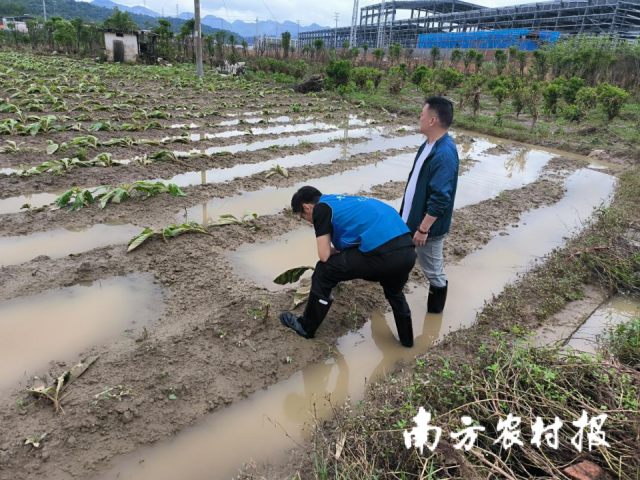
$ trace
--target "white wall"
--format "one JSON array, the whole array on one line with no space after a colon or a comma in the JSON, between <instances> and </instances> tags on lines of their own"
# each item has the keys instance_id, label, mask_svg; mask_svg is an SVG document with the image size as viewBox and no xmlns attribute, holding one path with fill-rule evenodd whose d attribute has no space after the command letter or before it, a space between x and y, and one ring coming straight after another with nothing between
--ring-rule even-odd
<instances>
[{"instance_id":1,"label":"white wall","mask_svg":"<svg viewBox=\"0 0 640 480\"><path fill-rule=\"evenodd\" d=\"M139 51L137 36L132 34L124 34L121 36L117 36L116 33L105 32L105 44L107 56L109 61L114 61L113 41L118 40L124 42L125 58L125 62L136 62Z\"/></svg>"}]
</instances>

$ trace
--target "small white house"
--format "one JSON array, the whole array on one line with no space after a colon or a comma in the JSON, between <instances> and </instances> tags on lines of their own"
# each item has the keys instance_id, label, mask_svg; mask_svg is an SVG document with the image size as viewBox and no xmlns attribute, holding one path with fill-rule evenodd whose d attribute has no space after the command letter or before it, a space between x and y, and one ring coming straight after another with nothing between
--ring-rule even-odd
<instances>
[{"instance_id":1,"label":"small white house","mask_svg":"<svg viewBox=\"0 0 640 480\"><path fill-rule=\"evenodd\" d=\"M9 25L10 23L14 25L15 30L21 33L28 34L28 28L26 23L28 20L32 20L32 18L28 16L21 16L19 17L6 17L2 18L2 28L10 31Z\"/></svg>"},{"instance_id":2,"label":"small white house","mask_svg":"<svg viewBox=\"0 0 640 480\"><path fill-rule=\"evenodd\" d=\"M136 62L140 53L139 42L139 33L132 31L121 31L113 29L104 29L104 33L106 54L108 61L112 62L129 63Z\"/></svg>"}]
</instances>

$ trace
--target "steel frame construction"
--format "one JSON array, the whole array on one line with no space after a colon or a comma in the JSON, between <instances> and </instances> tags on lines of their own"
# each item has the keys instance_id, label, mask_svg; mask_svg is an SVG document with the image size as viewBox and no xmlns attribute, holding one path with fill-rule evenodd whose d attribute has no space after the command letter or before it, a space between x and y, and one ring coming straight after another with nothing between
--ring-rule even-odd
<instances>
[{"instance_id":1,"label":"steel frame construction","mask_svg":"<svg viewBox=\"0 0 640 480\"><path fill-rule=\"evenodd\" d=\"M351 44L354 37L356 46L361 47L366 42L370 48L385 47L392 43L400 43L406 48L417 48L418 35L426 33L466 32L522 28L557 31L569 35L585 34L594 35L612 35L629 39L640 38L640 0L558 0L495 8L488 8L460 0L384 0L380 3L360 8L360 24L334 29L305 32L300 34L300 46L312 45L314 40L322 39L326 48L334 47L340 48L345 40ZM410 11L410 18L399 20L395 16L398 10Z\"/></svg>"}]
</instances>

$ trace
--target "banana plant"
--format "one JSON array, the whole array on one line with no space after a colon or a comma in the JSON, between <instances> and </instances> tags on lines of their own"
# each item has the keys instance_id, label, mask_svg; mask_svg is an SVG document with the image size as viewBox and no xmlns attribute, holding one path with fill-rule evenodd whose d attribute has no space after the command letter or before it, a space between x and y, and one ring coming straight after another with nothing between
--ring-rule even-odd
<instances>
[{"instance_id":1,"label":"banana plant","mask_svg":"<svg viewBox=\"0 0 640 480\"><path fill-rule=\"evenodd\" d=\"M244 226L248 228L252 231L258 230L259 227L253 222L258 218L258 214L249 210L245 210L245 211L240 219L231 214L224 214L219 216L219 220L212 224L211 226L239 225Z\"/></svg>"},{"instance_id":2,"label":"banana plant","mask_svg":"<svg viewBox=\"0 0 640 480\"><path fill-rule=\"evenodd\" d=\"M174 238L187 233L196 233L205 234L210 236L213 235L209 232L201 225L196 222L187 222L180 225L172 225L156 230L149 228L142 231L139 235L135 237L129 242L128 253L139 247L144 242L149 239L160 235L167 244L168 242L168 238L174 237Z\"/></svg>"},{"instance_id":3,"label":"banana plant","mask_svg":"<svg viewBox=\"0 0 640 480\"><path fill-rule=\"evenodd\" d=\"M101 143L102 146L131 147L137 145L138 141L134 137L128 136L123 138L117 138L102 142Z\"/></svg>"},{"instance_id":4,"label":"banana plant","mask_svg":"<svg viewBox=\"0 0 640 480\"><path fill-rule=\"evenodd\" d=\"M286 178L290 177L289 176L288 170L286 168L282 167L278 164L275 164L277 165L271 167L268 171L265 178L267 179L275 175L280 175Z\"/></svg>"},{"instance_id":5,"label":"banana plant","mask_svg":"<svg viewBox=\"0 0 640 480\"><path fill-rule=\"evenodd\" d=\"M6 153L13 154L19 152L21 148L25 143L21 141L19 145L15 141L5 140L5 145L4 146L0 146L0 153Z\"/></svg>"},{"instance_id":6,"label":"banana plant","mask_svg":"<svg viewBox=\"0 0 640 480\"><path fill-rule=\"evenodd\" d=\"M304 273L309 270L314 270L314 267L310 266L303 266L301 267L296 267L288 270L282 273L274 279L274 283L280 285L284 285L296 282L300 280L300 284L294 295L294 304L293 308L295 308L301 304L306 302L309 296L311 288L311 278L300 279Z\"/></svg>"},{"instance_id":7,"label":"banana plant","mask_svg":"<svg viewBox=\"0 0 640 480\"><path fill-rule=\"evenodd\" d=\"M6 119L1 121L0 122L0 134L13 135L17 134L17 127L20 123L14 119Z\"/></svg>"},{"instance_id":8,"label":"banana plant","mask_svg":"<svg viewBox=\"0 0 640 480\"><path fill-rule=\"evenodd\" d=\"M68 210L69 212L81 210L83 208L95 203L96 200L90 190L82 190L77 187L73 187L65 192L54 201L59 208L63 208L71 202L71 206Z\"/></svg>"}]
</instances>

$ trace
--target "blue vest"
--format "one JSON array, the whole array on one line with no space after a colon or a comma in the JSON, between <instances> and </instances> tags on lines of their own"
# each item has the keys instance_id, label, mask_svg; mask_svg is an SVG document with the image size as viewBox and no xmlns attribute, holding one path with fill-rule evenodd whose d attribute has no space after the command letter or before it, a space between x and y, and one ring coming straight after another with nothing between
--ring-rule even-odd
<instances>
[{"instance_id":1,"label":"blue vest","mask_svg":"<svg viewBox=\"0 0 640 480\"><path fill-rule=\"evenodd\" d=\"M330 206L332 210L332 224L333 232L331 241L336 249L340 250L357 247L365 253L375 249L393 239L409 232L407 226L394 208L378 200L372 198L336 195L322 195L319 201Z\"/></svg>"}]
</instances>

